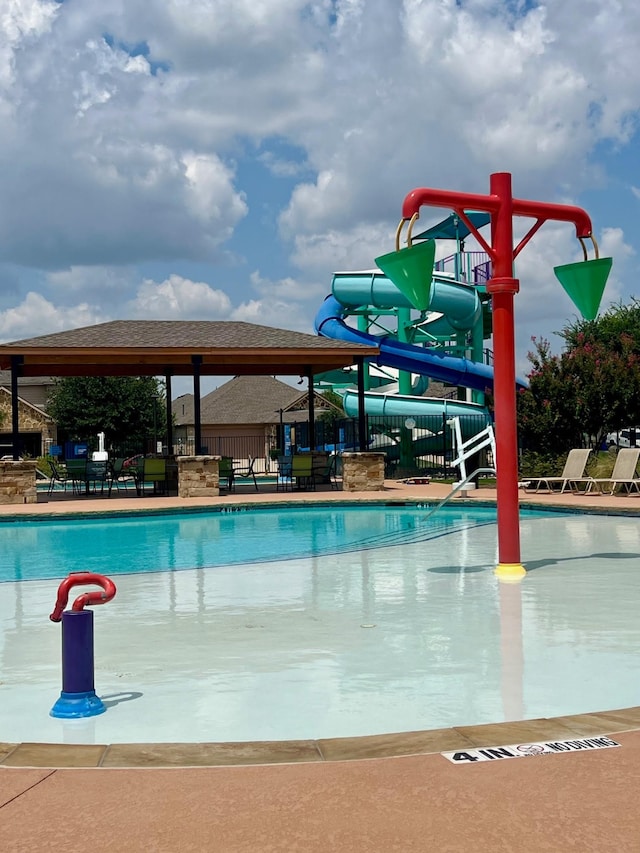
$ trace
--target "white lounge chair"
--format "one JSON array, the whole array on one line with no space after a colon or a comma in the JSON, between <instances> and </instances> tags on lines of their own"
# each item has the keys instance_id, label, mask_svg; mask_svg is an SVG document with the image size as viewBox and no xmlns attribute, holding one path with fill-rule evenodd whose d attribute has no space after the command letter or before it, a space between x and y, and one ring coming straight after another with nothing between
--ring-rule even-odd
<instances>
[{"instance_id":1,"label":"white lounge chair","mask_svg":"<svg viewBox=\"0 0 640 853\"><path fill-rule=\"evenodd\" d=\"M524 491L536 493L543 491L564 493L567 489L572 492L589 491L594 479L584 474L591 450L580 448L571 450L568 455L561 475L545 477L532 477L524 484ZM579 489L581 483L585 488Z\"/></svg>"},{"instance_id":2,"label":"white lounge chair","mask_svg":"<svg viewBox=\"0 0 640 853\"><path fill-rule=\"evenodd\" d=\"M594 478L588 487L589 492L595 487L599 493L614 494L618 487L622 487L627 495L634 491L640 494L640 478L636 475L640 453L640 448L621 448L618 452L612 473L609 478Z\"/></svg>"}]
</instances>

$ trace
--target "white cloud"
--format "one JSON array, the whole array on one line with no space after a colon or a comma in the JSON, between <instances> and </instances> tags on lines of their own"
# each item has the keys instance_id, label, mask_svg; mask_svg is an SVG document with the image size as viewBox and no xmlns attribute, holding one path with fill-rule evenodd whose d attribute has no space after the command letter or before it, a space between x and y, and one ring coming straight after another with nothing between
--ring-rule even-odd
<instances>
[{"instance_id":1,"label":"white cloud","mask_svg":"<svg viewBox=\"0 0 640 853\"><path fill-rule=\"evenodd\" d=\"M312 333L312 320L308 311L302 310L299 305L278 299L265 299L257 300L253 299L244 302L232 310L229 320L242 321L261 325L300 331L308 333Z\"/></svg>"},{"instance_id":2,"label":"white cloud","mask_svg":"<svg viewBox=\"0 0 640 853\"><path fill-rule=\"evenodd\" d=\"M57 307L39 294L30 291L20 304L4 311L0 312L0 339L4 341L18 340L103 322L111 318L95 311L93 307L85 303L66 308Z\"/></svg>"},{"instance_id":3,"label":"white cloud","mask_svg":"<svg viewBox=\"0 0 640 853\"><path fill-rule=\"evenodd\" d=\"M231 309L231 302L227 294L203 282L195 282L174 274L159 284L147 279L139 286L135 298L128 303L127 308L129 317L139 319L165 319L169 320L188 319L228 319Z\"/></svg>"}]
</instances>

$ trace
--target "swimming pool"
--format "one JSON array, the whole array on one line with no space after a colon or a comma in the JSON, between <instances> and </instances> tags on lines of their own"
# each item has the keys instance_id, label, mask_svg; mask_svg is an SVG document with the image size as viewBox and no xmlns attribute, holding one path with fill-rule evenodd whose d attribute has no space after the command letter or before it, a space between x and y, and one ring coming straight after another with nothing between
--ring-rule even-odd
<instances>
[{"instance_id":1,"label":"swimming pool","mask_svg":"<svg viewBox=\"0 0 640 853\"><path fill-rule=\"evenodd\" d=\"M303 556L285 548L290 559L226 563L169 571L116 571L133 563L120 555L112 567L119 593L112 603L96 609L96 690L110 708L105 714L84 722L54 720L47 715L60 690L60 629L47 620L55 599L61 560L53 560L57 574L49 580L5 581L0 598L0 737L5 740L113 742L268 740L346 736L571 714L640 704L639 619L640 530L636 518L535 512L521 514L522 552L529 573L520 585L499 584L492 571L497 559L494 509L452 507L422 524L427 510L413 507L371 507L355 512L332 505L329 516L301 537L316 550ZM264 555L271 554L267 534L280 516L276 539L298 538L304 512L280 509L273 515L262 510L219 515L214 528L227 539L242 536L264 543ZM174 523L187 524L158 550L155 523L168 517L147 518L142 525L153 542L151 554L174 554L211 556L206 543L197 539L212 519L189 514ZM113 545L128 520L102 519L108 528L99 536L74 522L75 535ZM43 521L24 527L21 552L37 546ZM54 524L54 539L65 541L61 530ZM2 538L17 527L2 525ZM342 535L347 550L334 550Z\"/></svg>"}]
</instances>

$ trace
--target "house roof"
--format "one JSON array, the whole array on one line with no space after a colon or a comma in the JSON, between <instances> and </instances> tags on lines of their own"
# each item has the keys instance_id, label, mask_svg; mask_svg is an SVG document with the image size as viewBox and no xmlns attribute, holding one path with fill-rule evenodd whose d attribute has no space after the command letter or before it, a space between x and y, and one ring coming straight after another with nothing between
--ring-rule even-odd
<instances>
[{"instance_id":1,"label":"house roof","mask_svg":"<svg viewBox=\"0 0 640 853\"><path fill-rule=\"evenodd\" d=\"M308 334L242 322L214 321L147 321L121 320L0 344L0 369L10 369L13 356L21 360L21 376L134 375L192 375L194 359L201 359L200 375L292 375L309 372L316 373L353 363L359 357L371 357L379 352L378 347L345 342Z\"/></svg>"},{"instance_id":2,"label":"house roof","mask_svg":"<svg viewBox=\"0 0 640 853\"><path fill-rule=\"evenodd\" d=\"M44 420L53 423L53 418L49 415L43 409L20 396L18 396L19 404L32 410L35 414L37 419ZM11 396L11 392L6 386L0 386L0 394L7 396L10 400Z\"/></svg>"},{"instance_id":3,"label":"house roof","mask_svg":"<svg viewBox=\"0 0 640 853\"><path fill-rule=\"evenodd\" d=\"M50 376L34 376L32 377L19 377L19 385L24 386L47 386L55 384L55 378ZM0 370L0 387L5 387L10 388L11 384L11 370Z\"/></svg>"},{"instance_id":4,"label":"house roof","mask_svg":"<svg viewBox=\"0 0 640 853\"><path fill-rule=\"evenodd\" d=\"M307 399L308 390L302 391L270 376L237 376L203 397L201 401L201 423L206 424L251 424L278 423L280 416L280 409L286 411L296 407L297 402ZM178 425L190 424L194 423L194 395L188 394L175 399L172 404L172 410ZM308 411L306 405L302 412L304 419L308 419ZM322 399L316 394L316 400Z\"/></svg>"}]
</instances>

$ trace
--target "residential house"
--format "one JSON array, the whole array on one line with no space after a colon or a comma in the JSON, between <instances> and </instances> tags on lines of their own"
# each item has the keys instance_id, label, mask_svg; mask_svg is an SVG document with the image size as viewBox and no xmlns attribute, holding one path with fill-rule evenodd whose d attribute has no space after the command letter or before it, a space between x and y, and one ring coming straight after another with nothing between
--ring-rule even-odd
<instances>
[{"instance_id":1,"label":"residential house","mask_svg":"<svg viewBox=\"0 0 640 853\"><path fill-rule=\"evenodd\" d=\"M18 416L21 447L21 452L32 457L48 454L50 446L57 442L57 430L55 422L46 412L46 404L55 380L50 377L21 377L18 381ZM11 371L0 371L0 456L13 454L12 437Z\"/></svg>"}]
</instances>

